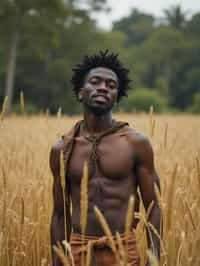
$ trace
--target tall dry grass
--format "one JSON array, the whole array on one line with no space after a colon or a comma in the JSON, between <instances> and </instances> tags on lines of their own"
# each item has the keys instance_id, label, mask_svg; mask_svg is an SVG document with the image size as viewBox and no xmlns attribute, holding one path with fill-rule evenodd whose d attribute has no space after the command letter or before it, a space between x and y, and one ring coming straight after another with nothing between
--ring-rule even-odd
<instances>
[{"instance_id":1,"label":"tall dry grass","mask_svg":"<svg viewBox=\"0 0 200 266\"><path fill-rule=\"evenodd\" d=\"M49 227L52 205L52 179L48 164L48 156L51 146L62 134L70 129L77 117L62 117L60 111L58 116L53 118L47 115L28 117L14 117L7 118L2 115L0 121L0 266L45 266L50 265L50 246ZM199 252L200 248L200 143L200 116L179 115L171 116L166 115L156 116L151 113L150 115L116 115L116 119L128 121L134 127L148 135L151 140L154 150L156 167L161 179L162 196L156 190L163 216L163 236L161 249L162 259L161 265L172 266L200 266ZM146 253L144 230L146 221L145 215L142 211L140 215L141 220L137 230L137 237L143 266ZM119 244L121 239L117 236ZM151 252L149 256L153 258Z\"/></svg>"}]
</instances>

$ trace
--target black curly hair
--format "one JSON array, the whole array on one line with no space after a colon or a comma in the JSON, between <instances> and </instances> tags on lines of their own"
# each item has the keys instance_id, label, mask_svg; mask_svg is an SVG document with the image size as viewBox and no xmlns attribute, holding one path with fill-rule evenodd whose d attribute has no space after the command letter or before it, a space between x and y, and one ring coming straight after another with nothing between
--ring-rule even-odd
<instances>
[{"instance_id":1,"label":"black curly hair","mask_svg":"<svg viewBox=\"0 0 200 266\"><path fill-rule=\"evenodd\" d=\"M77 97L80 90L84 83L86 75L88 74L91 69L99 67L105 67L110 69L114 72L115 72L117 76L119 81L118 96L117 101L119 101L120 100L122 96L127 96L127 91L129 88L129 84L131 80L129 79L128 75L130 71L124 67L118 58L118 54L115 54L108 51L110 50L105 50L107 51L101 51L98 53L90 56L86 55L84 57L82 62L78 64L72 69L73 73L72 77L71 82L73 86L73 90Z\"/></svg>"}]
</instances>

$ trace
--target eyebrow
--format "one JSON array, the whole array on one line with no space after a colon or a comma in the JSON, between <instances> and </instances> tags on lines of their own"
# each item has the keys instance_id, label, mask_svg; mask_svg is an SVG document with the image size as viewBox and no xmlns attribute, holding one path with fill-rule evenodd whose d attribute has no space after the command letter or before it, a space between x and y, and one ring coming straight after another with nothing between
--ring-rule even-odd
<instances>
[{"instance_id":1,"label":"eyebrow","mask_svg":"<svg viewBox=\"0 0 200 266\"><path fill-rule=\"evenodd\" d=\"M119 82L117 78L117 80L113 77L114 78L110 77L109 78L105 78L107 81L116 83L117 85ZM103 76L99 74L95 74L93 75L87 79L90 80L93 78L101 79L102 77Z\"/></svg>"}]
</instances>

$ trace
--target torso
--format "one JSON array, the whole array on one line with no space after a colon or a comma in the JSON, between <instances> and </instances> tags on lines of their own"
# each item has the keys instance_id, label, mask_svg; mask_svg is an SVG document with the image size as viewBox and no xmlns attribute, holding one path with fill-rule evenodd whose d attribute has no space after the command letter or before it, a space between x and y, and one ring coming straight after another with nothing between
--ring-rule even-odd
<instances>
[{"instance_id":1,"label":"torso","mask_svg":"<svg viewBox=\"0 0 200 266\"><path fill-rule=\"evenodd\" d=\"M118 232L123 233L129 197L136 194L137 184L136 176L134 172L136 151L134 149L134 145L129 139L129 134L135 134L126 126L118 131L102 138L97 148L98 160L95 168L89 159L90 157L92 147L92 143L86 140L84 136L80 135L76 137L72 155L69 162L68 171L68 175L70 186L70 191L73 209L72 216L72 223L73 231L77 233L81 233L80 222L80 188L84 162L87 161L89 166L88 197L88 216L86 234L99 236L104 234L92 208L96 205L102 212L110 227L113 233Z\"/></svg>"}]
</instances>

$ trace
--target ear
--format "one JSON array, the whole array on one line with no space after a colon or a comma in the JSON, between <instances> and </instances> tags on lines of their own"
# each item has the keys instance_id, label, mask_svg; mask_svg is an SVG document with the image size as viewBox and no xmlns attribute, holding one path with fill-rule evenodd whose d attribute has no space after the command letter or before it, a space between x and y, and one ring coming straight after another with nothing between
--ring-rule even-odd
<instances>
[{"instance_id":1,"label":"ear","mask_svg":"<svg viewBox=\"0 0 200 266\"><path fill-rule=\"evenodd\" d=\"M78 94L78 98L81 103L83 98L83 93L81 88Z\"/></svg>"}]
</instances>

